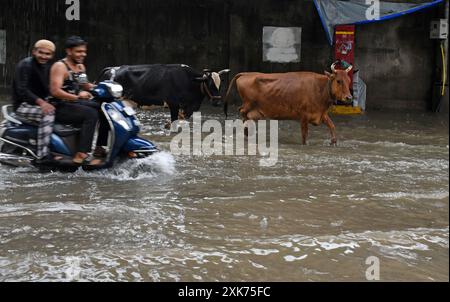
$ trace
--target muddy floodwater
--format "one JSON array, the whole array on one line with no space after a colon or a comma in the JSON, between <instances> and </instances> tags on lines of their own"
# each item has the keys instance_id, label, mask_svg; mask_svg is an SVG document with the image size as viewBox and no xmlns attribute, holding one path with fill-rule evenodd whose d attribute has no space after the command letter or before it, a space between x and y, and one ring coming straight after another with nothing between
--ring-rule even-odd
<instances>
[{"instance_id":1,"label":"muddy floodwater","mask_svg":"<svg viewBox=\"0 0 450 302\"><path fill-rule=\"evenodd\" d=\"M258 156L177 156L170 154L170 138L163 127L170 114L162 110L138 112L143 125L143 136L156 142L165 151L151 158L127 163L110 170L90 173L79 171L74 174L52 173L42 174L29 169L15 169L0 165L0 281L334 281L366 281L367 258L378 257L381 281L449 281L449 143L448 120L430 113L370 112L363 116L346 116L332 117L337 127L338 147L330 147L326 126L312 127L308 146L301 146L299 122L279 122L279 163L272 167L260 167ZM220 109L205 107L203 118L225 120Z\"/></svg>"}]
</instances>

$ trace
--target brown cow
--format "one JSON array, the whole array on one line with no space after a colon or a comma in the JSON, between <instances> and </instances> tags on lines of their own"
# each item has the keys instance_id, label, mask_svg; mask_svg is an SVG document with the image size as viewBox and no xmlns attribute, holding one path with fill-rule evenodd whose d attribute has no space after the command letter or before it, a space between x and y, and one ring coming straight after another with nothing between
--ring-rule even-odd
<instances>
[{"instance_id":1,"label":"brown cow","mask_svg":"<svg viewBox=\"0 0 450 302\"><path fill-rule=\"evenodd\" d=\"M239 109L244 121L251 120L255 121L263 119L290 120L300 120L302 129L302 143L306 144L309 123L317 126L323 123L329 128L332 136L331 145L337 144L335 127L328 114L328 110L336 100L347 102L352 99L349 87L351 81L348 75L352 68L351 66L346 70L336 70L337 61L331 67L332 73L325 72L325 75L309 72L296 72L272 74L256 73L241 73L235 76L231 83L226 96L224 109L227 116L228 108L228 97L235 82L244 105Z\"/></svg>"}]
</instances>

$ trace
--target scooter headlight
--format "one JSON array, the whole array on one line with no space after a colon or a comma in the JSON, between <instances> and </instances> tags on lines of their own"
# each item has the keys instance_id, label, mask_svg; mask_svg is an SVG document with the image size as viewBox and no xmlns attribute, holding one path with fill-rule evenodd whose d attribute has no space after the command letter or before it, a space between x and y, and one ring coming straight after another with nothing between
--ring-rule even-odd
<instances>
[{"instance_id":1,"label":"scooter headlight","mask_svg":"<svg viewBox=\"0 0 450 302\"><path fill-rule=\"evenodd\" d=\"M107 83L106 85L110 94L115 98L119 98L122 97L123 93L123 89L122 85L121 85L117 83Z\"/></svg>"},{"instance_id":2,"label":"scooter headlight","mask_svg":"<svg viewBox=\"0 0 450 302\"><path fill-rule=\"evenodd\" d=\"M125 130L130 131L132 130L132 127L124 116L120 112L115 109L109 109L108 112L109 115L113 121L123 127Z\"/></svg>"}]
</instances>

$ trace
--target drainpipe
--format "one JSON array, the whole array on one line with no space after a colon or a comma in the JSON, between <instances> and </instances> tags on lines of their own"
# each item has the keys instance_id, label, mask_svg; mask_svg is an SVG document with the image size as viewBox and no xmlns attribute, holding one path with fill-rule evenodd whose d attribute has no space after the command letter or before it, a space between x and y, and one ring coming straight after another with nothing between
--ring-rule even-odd
<instances>
[{"instance_id":1,"label":"drainpipe","mask_svg":"<svg viewBox=\"0 0 450 302\"><path fill-rule=\"evenodd\" d=\"M438 112L449 115L449 91L448 80L449 76L448 63L448 38L441 42L439 48L439 55L441 58L443 54L445 58L444 61L444 66L446 70L446 76L445 83L441 84L445 87L440 88L440 102L436 110ZM446 0L445 5L445 19L449 21L449 0ZM444 79L441 80L444 81Z\"/></svg>"},{"instance_id":2,"label":"drainpipe","mask_svg":"<svg viewBox=\"0 0 450 302\"><path fill-rule=\"evenodd\" d=\"M445 94L443 97L442 102L443 104L441 110L444 112L449 113L449 96L448 75L449 73L447 68L447 73L446 82L444 83L445 89ZM444 42L445 66L448 68L448 37ZM448 22L449 18L449 0L446 0L445 13L445 18Z\"/></svg>"}]
</instances>

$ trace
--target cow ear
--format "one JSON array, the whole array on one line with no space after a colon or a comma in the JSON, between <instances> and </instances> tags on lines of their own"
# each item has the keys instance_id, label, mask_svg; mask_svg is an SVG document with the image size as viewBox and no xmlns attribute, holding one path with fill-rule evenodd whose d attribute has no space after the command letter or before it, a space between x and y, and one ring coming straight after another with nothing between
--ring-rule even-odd
<instances>
[{"instance_id":1,"label":"cow ear","mask_svg":"<svg viewBox=\"0 0 450 302\"><path fill-rule=\"evenodd\" d=\"M215 87L216 85L217 90L220 90L221 82L220 74L215 72L214 71L211 75L211 77L213 80Z\"/></svg>"}]
</instances>

